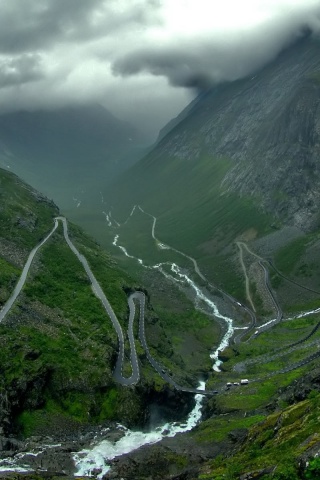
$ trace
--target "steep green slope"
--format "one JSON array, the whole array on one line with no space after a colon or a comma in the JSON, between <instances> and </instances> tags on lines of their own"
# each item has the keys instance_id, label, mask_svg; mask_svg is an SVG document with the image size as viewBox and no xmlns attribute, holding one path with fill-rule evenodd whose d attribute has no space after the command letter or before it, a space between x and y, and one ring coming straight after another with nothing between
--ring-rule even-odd
<instances>
[{"instance_id":1,"label":"steep green slope","mask_svg":"<svg viewBox=\"0 0 320 480\"><path fill-rule=\"evenodd\" d=\"M263 421L257 424L246 432L241 443L237 445L237 452L233 455L220 456L202 468L198 478L202 480L221 480L225 478L233 479L244 478L257 478L265 480L289 480L308 479L317 480L320 476L320 464L319 459L320 441L318 425L318 419L320 404L320 396L318 390L311 390L306 399L289 406L283 409L279 409L270 415ZM243 428L251 422L242 421L229 426L231 434L233 429L239 427ZM208 430L204 423L202 431ZM201 439L201 431L197 435ZM233 436L237 436L236 430Z\"/></svg>"},{"instance_id":2,"label":"steep green slope","mask_svg":"<svg viewBox=\"0 0 320 480\"><path fill-rule=\"evenodd\" d=\"M117 360L118 342L116 333L108 316L92 290L89 280L81 264L66 243L60 223L58 228L36 254L23 289L12 308L0 324L1 349L0 354L0 429L4 433L21 432L25 435L50 431L61 433L65 430L108 420L120 421L129 425L143 424L148 421L150 397L155 403L167 395L163 379L159 380L147 361L141 346L137 345L142 379L138 387L122 387L116 383L112 375ZM55 217L59 214L57 207L51 202L13 175L0 169L0 191L1 199L0 224L0 308L4 305L12 293L30 252L52 229ZM69 224L69 235L79 251L84 255L112 306L126 333L128 317L127 293L139 288L134 279L119 268L114 260L99 245L76 226ZM166 358L167 352L172 350L170 339L165 335L160 322L148 307L145 321L151 323L150 349L155 349L156 357L161 361ZM180 356L175 354L176 372L185 380L186 376ZM187 408L189 403L178 394L168 392L175 400L174 410L180 402ZM126 346L124 374L130 377L129 350ZM162 338L161 348L157 348L158 338ZM156 339L152 339L152 331L157 331Z\"/></svg>"},{"instance_id":3,"label":"steep green slope","mask_svg":"<svg viewBox=\"0 0 320 480\"><path fill-rule=\"evenodd\" d=\"M36 258L25 287L13 308L0 326L1 348L1 398L2 405L0 416L2 426L16 422L23 427L25 433L31 433L38 421L51 424L68 420L84 422L109 418L135 418L134 410L138 411L139 400L132 394L132 410L125 415L118 412L118 400L123 397L124 405L127 394L114 384L112 373L117 347L116 335L98 300L93 294L84 271L74 255L66 245L61 231L58 231ZM1 222L0 226L1 250L1 304L5 302L11 293L29 252L52 228L54 216L58 214L57 207L11 174L1 171ZM121 287L132 285L132 280L114 266L112 260L93 242L77 229L73 229L74 238L94 265L120 318L126 318L126 295Z\"/></svg>"},{"instance_id":4,"label":"steep green slope","mask_svg":"<svg viewBox=\"0 0 320 480\"><path fill-rule=\"evenodd\" d=\"M275 373L281 368L288 368L298 360L298 350L288 350L289 345L305 336L314 321L320 321L318 317L311 320L302 319L277 326L274 331L266 332L253 342L235 347L223 353L224 361L223 372L219 374L212 373L224 386L221 393L205 400L203 408L203 421L192 431L178 438L166 439L160 444L133 452L115 464L113 474L134 479L147 479L151 475L155 480L159 479L182 478L188 480L251 480L255 479L278 480L318 479L320 443L319 429L320 387L319 356L307 365L286 373ZM249 385L226 385L227 379L231 382L239 379L239 375L250 378ZM299 346L306 357L311 353L311 349ZM241 373L234 371L234 364L242 365ZM316 333L317 341L319 346L319 333ZM211 378L206 387L210 387ZM282 352L281 358L276 356Z\"/></svg>"}]
</instances>

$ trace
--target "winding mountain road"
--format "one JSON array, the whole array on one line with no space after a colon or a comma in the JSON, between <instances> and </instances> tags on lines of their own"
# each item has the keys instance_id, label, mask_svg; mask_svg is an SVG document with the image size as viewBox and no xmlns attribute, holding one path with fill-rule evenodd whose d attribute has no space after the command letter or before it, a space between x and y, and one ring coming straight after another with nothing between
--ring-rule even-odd
<instances>
[{"instance_id":1,"label":"winding mountain road","mask_svg":"<svg viewBox=\"0 0 320 480\"><path fill-rule=\"evenodd\" d=\"M70 239L68 232L68 226L66 218L59 216L54 219L54 226L51 231L30 253L17 284L12 294L3 307L0 312L0 323L4 320L16 301L27 279L28 274L33 261L36 254L39 250L50 238L56 230L60 221L63 226L64 237L69 247L76 256L83 266L90 280L92 288L94 293L101 302L106 312L111 320L118 337L119 347L118 357L113 374L115 381L125 386L130 386L136 384L140 378L140 372L135 343L133 330L135 315L135 299L139 302L140 306L139 327L139 337L146 354L148 360L153 367L160 375L163 379L172 385L178 390L193 393L200 393L203 395L212 395L213 392L179 386L169 375L161 365L154 359L150 353L145 336L145 317L144 313L145 303L145 296L143 292L137 291L131 294L128 299L129 312L128 331L128 336L130 347L130 360L132 371L131 377L123 377L123 370L125 358L125 340L122 328L113 309L93 273L86 259L77 249Z\"/></svg>"},{"instance_id":2,"label":"winding mountain road","mask_svg":"<svg viewBox=\"0 0 320 480\"><path fill-rule=\"evenodd\" d=\"M54 226L50 233L31 251L13 293L0 312L0 322L2 322L13 306L25 283L32 263L36 254L43 245L47 242L58 227L59 221L62 222L64 237L69 247L76 256L83 266L91 282L92 288L95 294L99 299L111 320L118 337L119 345L119 352L114 375L115 380L122 385L128 386L137 383L140 377L139 369L133 333L133 322L135 313L133 301L128 300L130 313L129 318L129 327L128 334L131 351L130 357L132 370L132 375L128 378L123 376L122 373L124 362L124 352L125 342L122 328L113 310L100 285L96 279L86 259L77 249L69 238L67 220L63 217L56 217L54 220Z\"/></svg>"},{"instance_id":3,"label":"winding mountain road","mask_svg":"<svg viewBox=\"0 0 320 480\"><path fill-rule=\"evenodd\" d=\"M264 281L267 292L272 302L277 315L275 319L257 328L255 335L270 328L280 322L283 318L283 313L281 308L272 290L270 283L269 277L269 273L264 264L268 261L254 252L250 249L246 243L242 242L236 242L239 249L239 253L240 261L242 268L244 272L246 284L246 295L248 300L254 308L250 292L250 286L246 268L243 258L243 248L251 255L256 258L260 267L264 273Z\"/></svg>"},{"instance_id":4,"label":"winding mountain road","mask_svg":"<svg viewBox=\"0 0 320 480\"><path fill-rule=\"evenodd\" d=\"M271 288L269 278L269 273L267 269L265 267L262 260L258 262L260 263L259 264L264 271L265 277L265 284L271 298L273 302L275 308L277 312L277 318L275 323L277 323L281 321L283 317L283 313L281 308Z\"/></svg>"},{"instance_id":5,"label":"winding mountain road","mask_svg":"<svg viewBox=\"0 0 320 480\"><path fill-rule=\"evenodd\" d=\"M243 256L242 244L243 245L245 245L241 242L236 242L237 245L239 249L239 255L240 263L244 273L245 279L245 283L246 295L247 299L251 306L253 311L255 312L256 310L251 296L249 279L244 261Z\"/></svg>"},{"instance_id":6,"label":"winding mountain road","mask_svg":"<svg viewBox=\"0 0 320 480\"><path fill-rule=\"evenodd\" d=\"M133 336L133 322L135 314L134 306L132 302L128 302L130 311L129 318L129 325L128 334L131 351L130 357L132 370L132 375L128 378L123 376L122 373L124 363L125 341L122 328L111 306L100 285L96 279L86 259L77 249L71 241L68 234L68 229L66 217L57 217L57 220L61 221L63 225L64 236L67 243L70 248L77 257L83 266L91 282L92 287L95 294L99 299L111 320L118 337L119 345L119 352L114 374L115 380L123 385L129 386L135 383L139 380L140 376L135 344Z\"/></svg>"},{"instance_id":7,"label":"winding mountain road","mask_svg":"<svg viewBox=\"0 0 320 480\"><path fill-rule=\"evenodd\" d=\"M83 266L90 281L94 293L101 302L113 325L118 337L119 349L116 365L113 373L115 381L125 386L135 385L140 380L140 372L136 349L133 329L134 325L136 302L139 302L139 339L149 362L162 378L177 390L184 392L206 395L213 395L222 392L224 388L213 391L185 387L176 383L169 373L150 353L145 334L145 296L143 292L137 291L131 294L128 299L129 312L128 329L128 338L130 346L130 360L132 371L130 377L124 377L123 372L125 357L125 340L122 328L113 309L93 273L84 255L79 252L69 237L67 221L65 217L59 216L54 219L54 225L51 231L30 253L13 293L0 311L0 323L3 321L15 303L26 281L31 266L36 254L45 243L49 240L56 230L60 221L62 224L64 237L69 247ZM275 298L269 284L268 272L262 263L263 259L252 252L243 244L245 248L259 259L259 263L265 273L265 282L277 310L277 322L282 319L282 311ZM274 372L268 376L290 371L312 361L320 355L319 351L299 362L278 372ZM286 348L286 353L295 350L299 344L303 343L313 335L320 326L320 322L306 338ZM179 253L184 255L192 261L196 272L201 278L205 279L200 270L195 259L176 250ZM255 324L256 320L254 312L242 305L250 315L252 320L250 330ZM277 354L259 358L256 361L267 360L283 355L282 351ZM255 360L241 363L234 369L240 371L247 365L255 362ZM154 229L156 220L154 216L154 221L152 233L155 240ZM242 333L236 338L236 344L244 334ZM233 297L228 298L239 305ZM264 379L253 379L254 383ZM310 346L319 342L310 342Z\"/></svg>"}]
</instances>

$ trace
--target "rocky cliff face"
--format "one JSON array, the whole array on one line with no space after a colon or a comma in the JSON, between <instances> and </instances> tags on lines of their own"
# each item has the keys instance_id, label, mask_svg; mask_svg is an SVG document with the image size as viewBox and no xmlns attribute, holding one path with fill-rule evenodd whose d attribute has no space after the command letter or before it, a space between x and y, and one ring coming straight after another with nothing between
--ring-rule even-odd
<instances>
[{"instance_id":1,"label":"rocky cliff face","mask_svg":"<svg viewBox=\"0 0 320 480\"><path fill-rule=\"evenodd\" d=\"M270 65L250 78L216 88L200 99L197 105L180 125L167 135L159 146L158 151L172 157L185 160L187 169L202 156L205 150L213 158L232 158L232 166L221 182L223 192L234 192L241 196L248 195L258 198L264 208L295 224L308 228L315 222L316 206L319 196L319 167L318 163L320 139L320 113L319 109L320 93L320 62L319 58L320 41L315 39L306 39L285 52Z\"/></svg>"},{"instance_id":2,"label":"rocky cliff face","mask_svg":"<svg viewBox=\"0 0 320 480\"><path fill-rule=\"evenodd\" d=\"M211 203L214 210L217 198L233 196L253 201L258 210L270 214L282 223L292 224L307 230L318 226L317 204L319 199L319 168L318 161L320 140L319 136L320 114L319 108L320 90L320 40L316 38L305 38L285 51L269 65L251 77L219 86L201 95L188 111L148 156L130 170L130 182L124 175L117 185L117 192L121 192L121 198L115 193L113 198L119 205L140 202L166 217L177 218L177 210L185 201L184 192L188 191L191 206L189 214L206 203ZM200 193L192 191L197 182ZM194 215L194 226L198 221L198 215ZM171 206L167 199L174 196ZM157 188L157 194L157 201L153 192Z\"/></svg>"}]
</instances>

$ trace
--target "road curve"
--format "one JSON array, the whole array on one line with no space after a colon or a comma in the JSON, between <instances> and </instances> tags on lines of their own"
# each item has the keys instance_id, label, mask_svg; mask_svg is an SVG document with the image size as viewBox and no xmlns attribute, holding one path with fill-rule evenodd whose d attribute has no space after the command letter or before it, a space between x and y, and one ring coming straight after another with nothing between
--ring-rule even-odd
<instances>
[{"instance_id":1,"label":"road curve","mask_svg":"<svg viewBox=\"0 0 320 480\"><path fill-rule=\"evenodd\" d=\"M265 260L274 270L278 275L287 281L305 290L309 291L318 295L320 295L320 292L303 285L287 277L280 272L275 266L272 262L271 260Z\"/></svg>"},{"instance_id":2,"label":"road curve","mask_svg":"<svg viewBox=\"0 0 320 480\"><path fill-rule=\"evenodd\" d=\"M127 223L130 218L133 214L136 208L137 208L144 214L152 218L153 221L152 226L151 234L153 239L160 245L161 245L167 249L171 250L184 257L191 261L194 267L195 273L206 283L207 287L212 288L218 291L227 299L233 304L243 309L247 312L251 319L251 323L245 331L240 333L233 338L233 343L238 344L242 341L243 337L247 336L249 332L253 330L256 326L257 321L252 300L250 302L253 308L253 310L241 303L234 297L217 286L210 283L206 277L201 271L197 262L194 258L187 254L173 247L163 243L156 237L155 232L156 225L157 221L157 217L147 212L139 205L134 205L134 206L128 218L124 223ZM237 242L240 251L240 255L242 255L242 250L240 245L243 245L249 252L256 256L253 252L249 251L247 246L241 242ZM243 267L246 274L245 266L243 262ZM117 222L116 222L117 226L121 225Z\"/></svg>"},{"instance_id":3,"label":"road curve","mask_svg":"<svg viewBox=\"0 0 320 480\"><path fill-rule=\"evenodd\" d=\"M114 373L115 380L123 385L128 386L137 382L140 377L139 368L133 335L133 322L135 314L133 302L129 302L129 308L130 312L129 317L129 341L131 349L131 359L132 375L129 377L123 377L122 372L124 363L125 351L125 342L122 328L111 306L100 285L96 279L86 259L77 249L71 241L68 234L68 229L66 217L57 217L57 220L61 221L63 225L64 236L67 243L70 248L77 257L83 266L91 282L92 287L95 294L99 299L111 320L118 337L119 345L119 350L118 357Z\"/></svg>"},{"instance_id":4,"label":"road curve","mask_svg":"<svg viewBox=\"0 0 320 480\"><path fill-rule=\"evenodd\" d=\"M95 294L100 300L112 322L117 334L119 342L119 352L114 375L115 380L123 385L128 386L136 383L140 377L139 368L135 346L133 335L133 323L135 312L133 301L129 301L129 308L130 312L129 319L129 330L128 332L131 351L130 357L132 369L132 375L129 377L124 377L122 373L124 361L124 337L122 328L111 306L98 282L95 277L86 259L77 249L69 238L68 231L67 220L63 217L56 217L54 220L54 226L50 233L31 251L13 293L0 311L0 323L2 322L13 306L25 283L31 266L35 256L39 250L49 239L58 227L59 221L61 221L63 226L64 237L69 247L76 256L83 266L91 282L92 287Z\"/></svg>"},{"instance_id":5,"label":"road curve","mask_svg":"<svg viewBox=\"0 0 320 480\"><path fill-rule=\"evenodd\" d=\"M259 261L259 265L261 266L264 271L265 277L265 284L268 290L270 296L273 302L275 308L277 312L277 323L281 321L283 317L282 309L281 308L271 288L269 280L269 273L265 266L264 267L263 261Z\"/></svg>"},{"instance_id":6,"label":"road curve","mask_svg":"<svg viewBox=\"0 0 320 480\"><path fill-rule=\"evenodd\" d=\"M119 351L115 369L113 374L115 381L125 386L135 385L140 380L140 373L134 338L133 328L135 315L135 300L139 301L140 305L139 326L139 337L146 354L148 360L153 367L165 381L172 385L175 389L180 391L205 395L210 395L218 393L218 391L205 391L194 388L190 388L179 385L174 381L164 367L159 364L150 354L145 335L145 318L144 314L145 302L145 296L143 292L137 291L131 294L128 299L129 313L128 332L128 336L130 347L130 357L132 372L130 377L123 377L123 371L125 352L125 342L122 328L112 308L99 283L96 279L85 257L77 249L70 239L68 232L68 225L65 217L59 216L54 219L54 226L50 233L31 251L13 293L0 311L0 323L2 322L11 309L20 293L27 279L28 274L33 261L36 254L39 250L50 238L56 230L60 221L63 226L63 232L65 240L69 247L83 266L90 280L93 291L99 299L112 322L117 334L119 343Z\"/></svg>"}]
</instances>

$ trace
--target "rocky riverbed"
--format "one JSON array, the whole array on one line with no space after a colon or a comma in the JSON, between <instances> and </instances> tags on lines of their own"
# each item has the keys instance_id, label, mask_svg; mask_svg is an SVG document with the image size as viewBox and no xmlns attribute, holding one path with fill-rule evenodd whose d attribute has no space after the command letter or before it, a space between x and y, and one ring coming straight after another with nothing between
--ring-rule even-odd
<instances>
[{"instance_id":1,"label":"rocky riverbed","mask_svg":"<svg viewBox=\"0 0 320 480\"><path fill-rule=\"evenodd\" d=\"M114 443L120 440L125 434L126 429L114 423L109 423L95 428L91 427L83 428L80 432L56 436L33 436L25 440L18 440L12 437L0 437L0 473L11 471L24 473L36 471L39 472L53 473L56 475L71 476L75 475L77 470L74 458L74 453L87 449L92 448L93 445L103 441Z\"/></svg>"}]
</instances>

